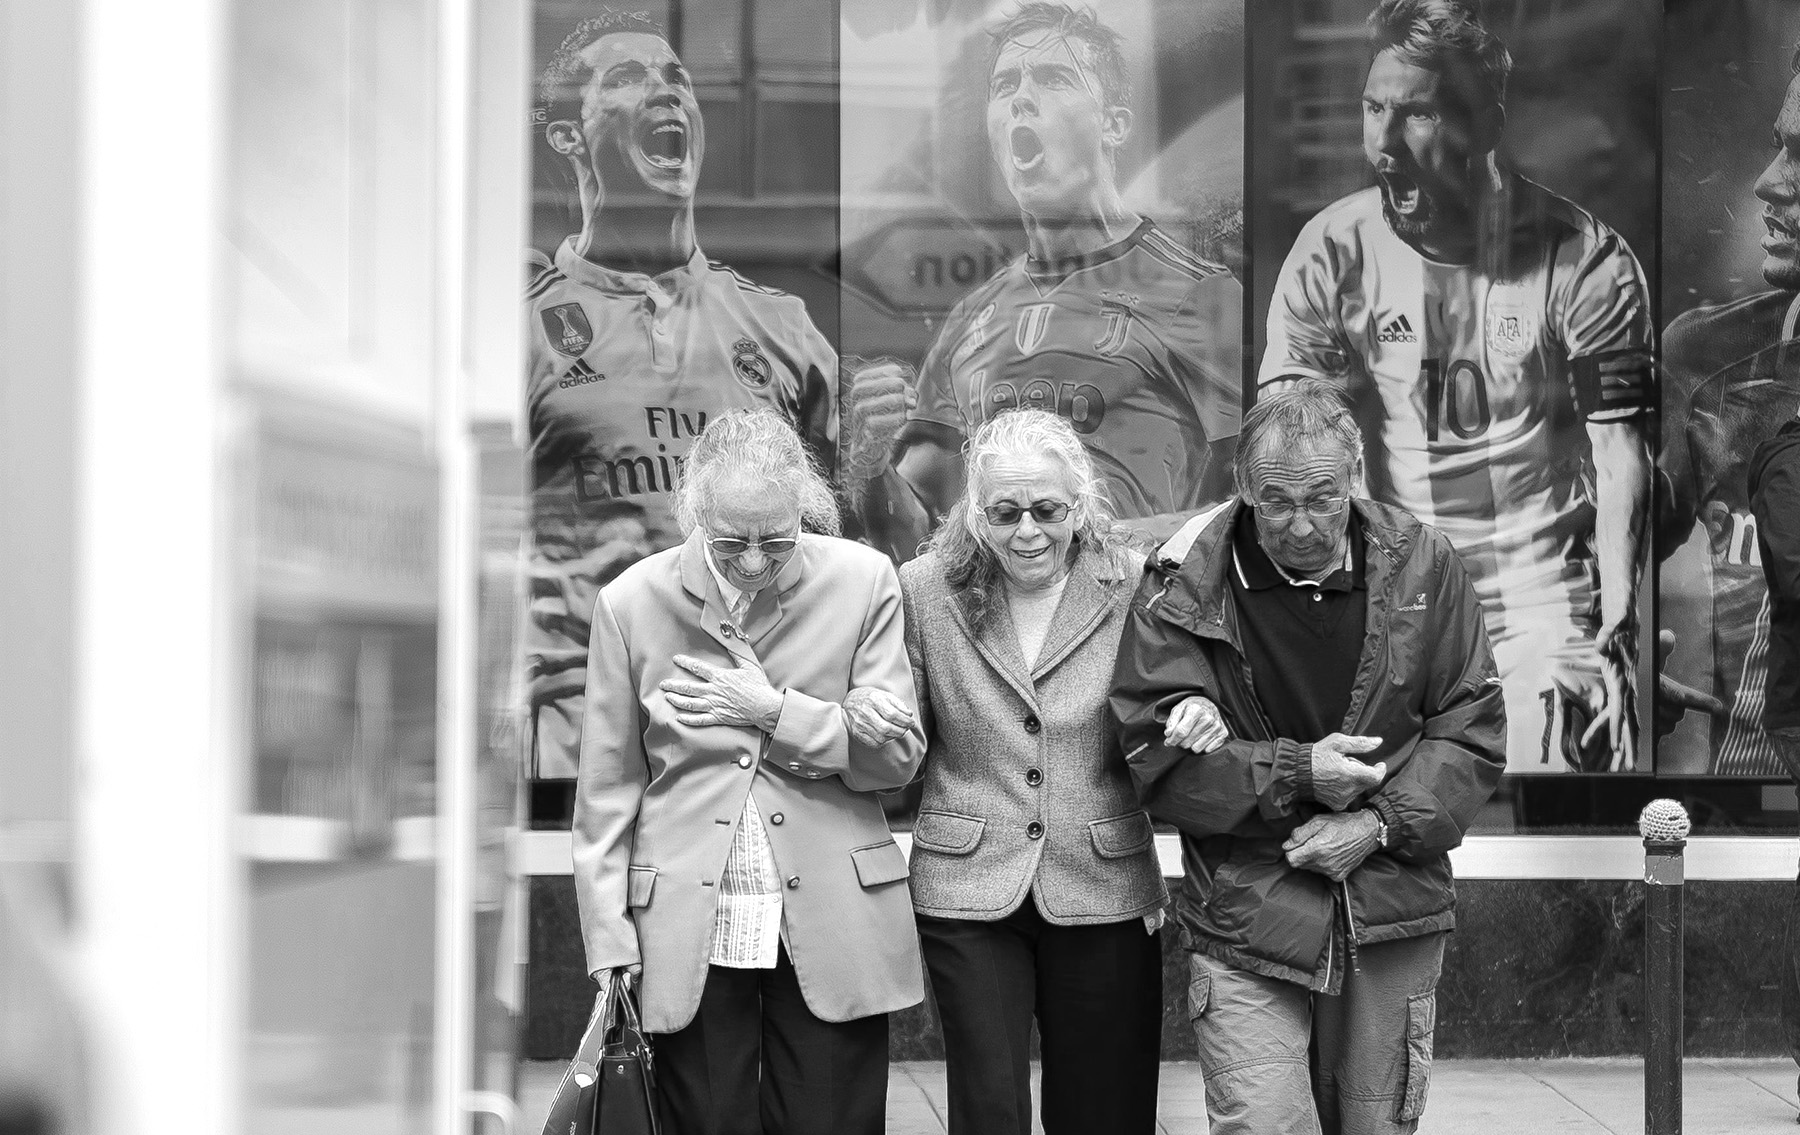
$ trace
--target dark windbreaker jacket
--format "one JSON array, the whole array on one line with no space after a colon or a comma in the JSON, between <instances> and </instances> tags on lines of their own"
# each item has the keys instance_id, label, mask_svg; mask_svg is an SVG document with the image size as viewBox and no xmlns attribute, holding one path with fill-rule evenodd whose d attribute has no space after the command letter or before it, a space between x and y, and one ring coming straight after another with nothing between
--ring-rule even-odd
<instances>
[{"instance_id":1,"label":"dark windbreaker jacket","mask_svg":"<svg viewBox=\"0 0 1800 1135\"><path fill-rule=\"evenodd\" d=\"M1388 827L1388 846L1371 854L1342 884L1287 864L1281 844L1297 826L1327 809L1311 799L1310 745L1275 737L1253 686L1227 581L1236 500L1193 519L1152 558L1130 610L1117 660L1111 702L1140 798L1151 816L1181 829L1185 875L1176 906L1185 946L1241 968L1325 990L1335 990L1346 958L1356 947L1450 929L1454 924L1454 892L1448 856L1497 785L1505 764L1504 703L1479 605L1449 540L1401 510L1357 499L1366 549L1367 631L1342 733L1382 737L1381 748L1359 759L1387 762L1387 780L1356 805L1375 809ZM1222 711L1232 739L1210 754L1164 746L1163 725L1177 703L1196 692L1213 700Z\"/></svg>"}]
</instances>

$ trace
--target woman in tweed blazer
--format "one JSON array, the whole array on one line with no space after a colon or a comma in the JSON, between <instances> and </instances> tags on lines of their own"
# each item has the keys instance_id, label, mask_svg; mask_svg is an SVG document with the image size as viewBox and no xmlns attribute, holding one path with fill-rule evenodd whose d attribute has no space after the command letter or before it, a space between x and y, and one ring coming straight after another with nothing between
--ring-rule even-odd
<instances>
[{"instance_id":1,"label":"woman in tweed blazer","mask_svg":"<svg viewBox=\"0 0 1800 1135\"><path fill-rule=\"evenodd\" d=\"M1156 934L1166 896L1147 815L1139 808L1105 702L1121 630L1143 559L1117 534L1090 458L1071 426L1048 411L1022 410L1002 414L975 433L966 460L966 490L922 555L901 569L907 644L927 739L922 805L913 836L912 887L923 950L945 1033L951 1135L1030 1135L1029 1037L1034 1014L1042 1040L1044 1131L1146 1133L1154 1131L1161 1020L1161 956Z\"/></svg>"}]
</instances>

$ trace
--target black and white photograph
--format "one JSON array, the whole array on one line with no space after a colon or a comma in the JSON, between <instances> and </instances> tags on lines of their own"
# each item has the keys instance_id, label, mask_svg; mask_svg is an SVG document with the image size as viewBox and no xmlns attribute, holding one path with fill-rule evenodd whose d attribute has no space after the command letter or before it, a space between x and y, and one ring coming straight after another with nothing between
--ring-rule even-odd
<instances>
[{"instance_id":1,"label":"black and white photograph","mask_svg":"<svg viewBox=\"0 0 1800 1135\"><path fill-rule=\"evenodd\" d=\"M843 348L868 361L844 395L844 475L869 540L903 562L962 492L961 448L982 424L1010 408L1042 408L1068 420L1094 455L1113 508L1135 531L1164 538L1187 516L1229 497L1243 382L1242 297L1243 10L1237 0L1122 0L1093 7L1056 2L848 0L843 4Z\"/></svg>"},{"instance_id":2,"label":"black and white photograph","mask_svg":"<svg viewBox=\"0 0 1800 1135\"><path fill-rule=\"evenodd\" d=\"M1254 55L1271 97L1257 99L1253 180L1259 398L1305 378L1336 384L1354 404L1367 441L1364 475L1370 497L1401 508L1450 537L1482 602L1506 694L1509 773L1649 772L1652 752L1641 735L1643 609L1639 584L1648 555L1656 390L1654 298L1644 264L1655 265L1658 5L1642 0L1479 4L1455 0L1258 4Z\"/></svg>"},{"instance_id":3,"label":"black and white photograph","mask_svg":"<svg viewBox=\"0 0 1800 1135\"><path fill-rule=\"evenodd\" d=\"M1758 1135L1800 1127L1800 0L58 0L0 5L0 1135Z\"/></svg>"}]
</instances>

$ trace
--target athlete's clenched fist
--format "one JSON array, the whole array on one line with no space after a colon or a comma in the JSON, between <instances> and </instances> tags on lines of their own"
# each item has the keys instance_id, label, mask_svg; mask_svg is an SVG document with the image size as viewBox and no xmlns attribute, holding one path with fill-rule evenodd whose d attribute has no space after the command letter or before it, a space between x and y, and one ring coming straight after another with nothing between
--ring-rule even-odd
<instances>
[{"instance_id":1,"label":"athlete's clenched fist","mask_svg":"<svg viewBox=\"0 0 1800 1135\"><path fill-rule=\"evenodd\" d=\"M890 359L867 361L846 358L843 364L850 376L844 398L844 436L842 445L846 470L850 479L859 481L874 478L887 470L895 438L916 401L914 371L903 363Z\"/></svg>"}]
</instances>

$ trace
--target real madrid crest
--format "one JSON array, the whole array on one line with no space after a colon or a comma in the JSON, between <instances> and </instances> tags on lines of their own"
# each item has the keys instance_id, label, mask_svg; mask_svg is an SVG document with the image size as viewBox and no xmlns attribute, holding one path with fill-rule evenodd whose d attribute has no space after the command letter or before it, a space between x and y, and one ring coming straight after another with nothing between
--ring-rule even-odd
<instances>
[{"instance_id":1,"label":"real madrid crest","mask_svg":"<svg viewBox=\"0 0 1800 1135\"><path fill-rule=\"evenodd\" d=\"M732 345L734 369L740 381L750 388L759 390L768 387L772 377L771 364L756 342L748 337L742 337Z\"/></svg>"}]
</instances>

